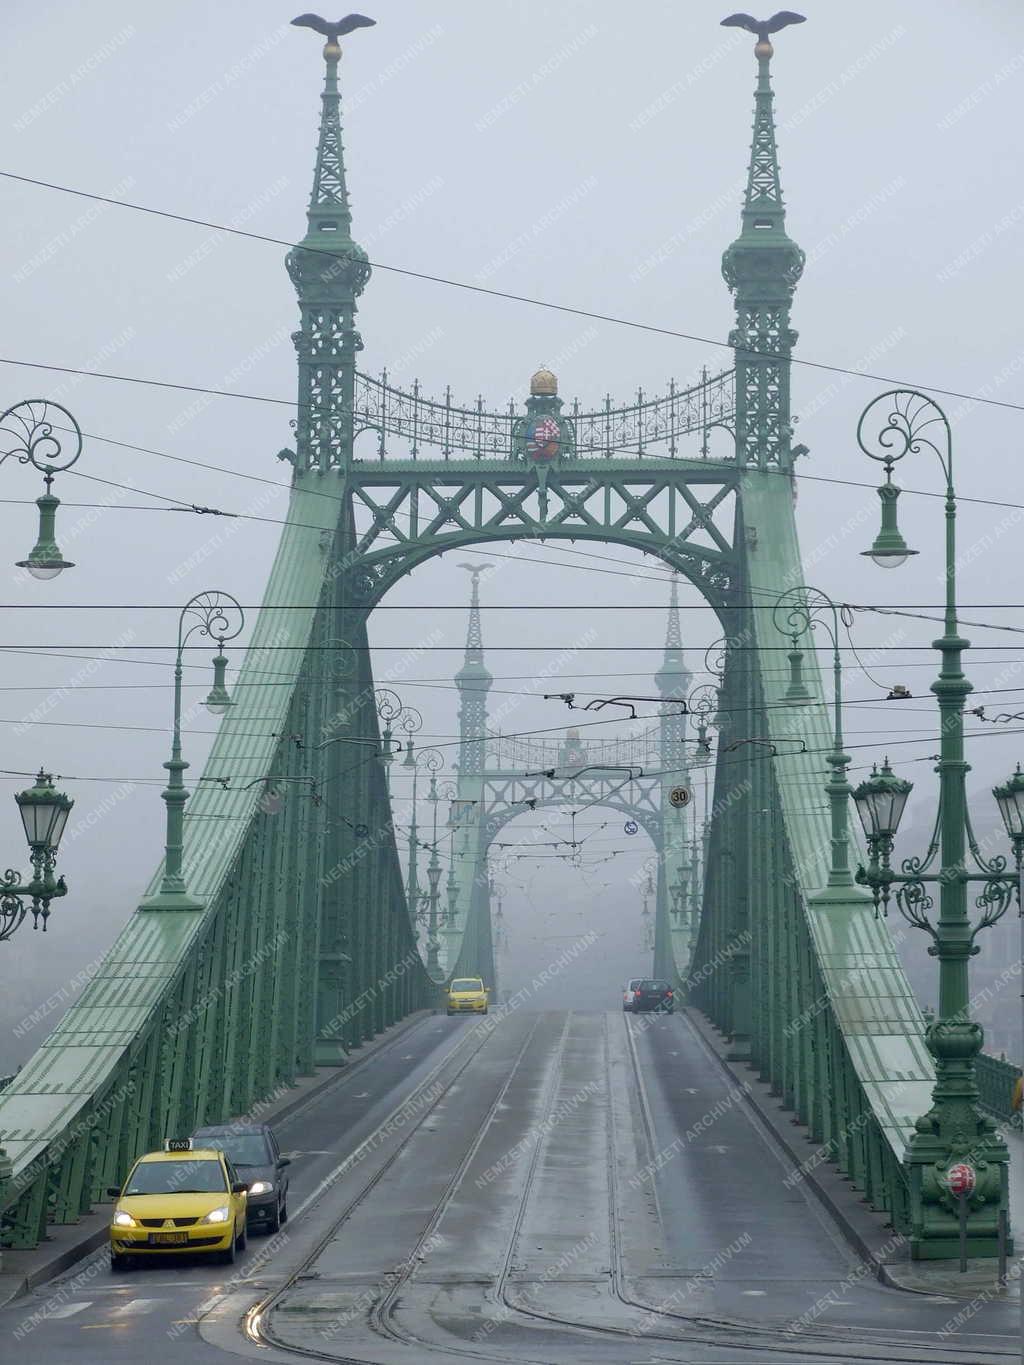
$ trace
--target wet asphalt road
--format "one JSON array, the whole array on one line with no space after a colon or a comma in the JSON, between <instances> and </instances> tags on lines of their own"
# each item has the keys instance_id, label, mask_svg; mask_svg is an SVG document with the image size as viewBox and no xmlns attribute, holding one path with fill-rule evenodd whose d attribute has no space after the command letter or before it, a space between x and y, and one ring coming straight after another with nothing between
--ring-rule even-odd
<instances>
[{"instance_id":1,"label":"wet asphalt road","mask_svg":"<svg viewBox=\"0 0 1024 1365\"><path fill-rule=\"evenodd\" d=\"M30 1362L222 1361L243 1356L404 1362L496 1359L544 1362L723 1362L910 1361L982 1365L1020 1360L1015 1305L982 1304L960 1328L950 1324L964 1304L891 1291L869 1276L791 1169L730 1078L684 1018L548 1011L486 1022L428 1017L278 1128L282 1148L293 1156L290 1223L277 1239L254 1237L234 1268L178 1262L112 1275L101 1259L76 1269L0 1313L0 1357Z\"/></svg>"}]
</instances>

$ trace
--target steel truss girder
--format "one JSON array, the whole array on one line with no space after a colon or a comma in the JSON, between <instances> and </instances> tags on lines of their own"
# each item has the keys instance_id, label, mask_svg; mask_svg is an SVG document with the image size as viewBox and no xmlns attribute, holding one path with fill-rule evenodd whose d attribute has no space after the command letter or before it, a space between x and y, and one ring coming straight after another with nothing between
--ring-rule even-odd
<instances>
[{"instance_id":1,"label":"steel truss girder","mask_svg":"<svg viewBox=\"0 0 1024 1365\"><path fill-rule=\"evenodd\" d=\"M484 773L480 812L480 822L489 848L499 832L517 816L523 814L528 802L535 802L537 808L573 807L594 808L610 808L636 820L650 837L656 849L661 847L660 779L636 778L624 788L622 774L589 774L575 779L531 777L516 773L491 772Z\"/></svg>"},{"instance_id":2,"label":"steel truss girder","mask_svg":"<svg viewBox=\"0 0 1024 1365\"><path fill-rule=\"evenodd\" d=\"M539 469L478 464L388 462L387 467L353 465L347 475L357 526L348 560L351 600L370 606L419 562L445 550L483 541L562 538L611 542L654 554L686 575L715 607L725 607L735 578L735 544L717 522L728 519L739 474L734 466L710 461L645 462L589 461Z\"/></svg>"}]
</instances>

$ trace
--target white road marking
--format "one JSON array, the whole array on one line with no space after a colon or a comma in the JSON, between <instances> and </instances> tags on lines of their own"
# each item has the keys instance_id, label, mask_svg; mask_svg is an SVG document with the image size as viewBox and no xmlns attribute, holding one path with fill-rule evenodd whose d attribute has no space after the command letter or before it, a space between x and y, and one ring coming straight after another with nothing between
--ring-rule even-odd
<instances>
[{"instance_id":1,"label":"white road marking","mask_svg":"<svg viewBox=\"0 0 1024 1365\"><path fill-rule=\"evenodd\" d=\"M747 1290L745 1291L741 1291L742 1295L747 1296L766 1296L767 1291L761 1290Z\"/></svg>"},{"instance_id":2,"label":"white road marking","mask_svg":"<svg viewBox=\"0 0 1024 1365\"><path fill-rule=\"evenodd\" d=\"M369 1092L362 1092L353 1096L354 1099L360 1099L369 1097Z\"/></svg>"},{"instance_id":3,"label":"white road marking","mask_svg":"<svg viewBox=\"0 0 1024 1365\"><path fill-rule=\"evenodd\" d=\"M151 1311L160 1303L165 1301L161 1299L135 1299L112 1309L113 1312L122 1315L140 1315Z\"/></svg>"},{"instance_id":4,"label":"white road marking","mask_svg":"<svg viewBox=\"0 0 1024 1365\"><path fill-rule=\"evenodd\" d=\"M61 1319L70 1317L92 1306L92 1301L75 1303L62 1305L44 1315L46 1319Z\"/></svg>"}]
</instances>

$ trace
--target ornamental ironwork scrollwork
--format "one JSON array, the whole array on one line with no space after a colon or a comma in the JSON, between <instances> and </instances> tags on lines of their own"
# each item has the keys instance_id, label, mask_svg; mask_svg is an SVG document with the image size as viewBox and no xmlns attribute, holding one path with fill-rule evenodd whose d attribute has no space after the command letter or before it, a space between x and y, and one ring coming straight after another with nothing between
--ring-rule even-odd
<instances>
[{"instance_id":1,"label":"ornamental ironwork scrollwork","mask_svg":"<svg viewBox=\"0 0 1024 1365\"><path fill-rule=\"evenodd\" d=\"M973 928L971 934L972 954L980 951L974 940L980 931L996 923L1006 912L1015 894L1015 885L1013 880L1004 876L993 878L985 883L975 902L976 908L982 912L978 922Z\"/></svg>"},{"instance_id":2,"label":"ornamental ironwork scrollwork","mask_svg":"<svg viewBox=\"0 0 1024 1365\"><path fill-rule=\"evenodd\" d=\"M23 899L9 889L20 884L20 874L14 870L7 868L0 883L0 941L4 941L12 937L26 917L27 907Z\"/></svg>"},{"instance_id":3,"label":"ornamental ironwork scrollwork","mask_svg":"<svg viewBox=\"0 0 1024 1365\"><path fill-rule=\"evenodd\" d=\"M912 390L893 390L878 396L862 413L857 428L857 439L861 449L872 459L883 464L889 470L909 453L918 453L924 448L930 449L937 457L948 480L951 476L951 442L948 422L940 408L924 395ZM944 436L940 443L936 439L938 432L926 431L930 428L939 428ZM885 415L881 426L875 425L883 411Z\"/></svg>"},{"instance_id":4,"label":"ornamental ironwork scrollwork","mask_svg":"<svg viewBox=\"0 0 1024 1365\"><path fill-rule=\"evenodd\" d=\"M909 924L926 932L935 942L938 938L937 932L928 918L928 912L934 907L934 902L923 881L912 880L899 885L896 891L896 902L901 914Z\"/></svg>"},{"instance_id":5,"label":"ornamental ironwork scrollwork","mask_svg":"<svg viewBox=\"0 0 1024 1365\"><path fill-rule=\"evenodd\" d=\"M31 464L44 474L48 487L56 473L66 470L75 464L82 452L83 438L77 421L65 407L49 400L35 399L21 401L0 414L0 465L10 457L22 464ZM62 440L55 432L61 432L66 439Z\"/></svg>"},{"instance_id":6,"label":"ornamental ironwork scrollwork","mask_svg":"<svg viewBox=\"0 0 1024 1365\"><path fill-rule=\"evenodd\" d=\"M179 652L194 633L216 639L220 645L237 637L244 627L244 615L237 601L229 594L218 591L207 591L193 597L182 610L179 622ZM186 629L186 620L191 622Z\"/></svg>"},{"instance_id":7,"label":"ornamental ironwork scrollwork","mask_svg":"<svg viewBox=\"0 0 1024 1365\"><path fill-rule=\"evenodd\" d=\"M378 458L417 458L423 446L438 448L442 457L516 460L516 437L526 414L518 410L513 399L505 410L489 410L481 397L471 406L455 404L449 387L441 400L425 396L416 380L409 392L390 385L386 370L379 379L357 372L354 399L353 426L356 437L365 432L376 432ZM712 376L703 373L700 383L680 390L672 380L665 394L652 398L639 389L634 403L616 406L610 397L596 410L583 410L576 401L558 417L572 432L571 447L575 458L678 458L680 437L699 432L703 439L697 458L709 458L708 432L720 427L732 433L735 410L735 370ZM387 449L391 438L407 443L408 449L398 453Z\"/></svg>"}]
</instances>

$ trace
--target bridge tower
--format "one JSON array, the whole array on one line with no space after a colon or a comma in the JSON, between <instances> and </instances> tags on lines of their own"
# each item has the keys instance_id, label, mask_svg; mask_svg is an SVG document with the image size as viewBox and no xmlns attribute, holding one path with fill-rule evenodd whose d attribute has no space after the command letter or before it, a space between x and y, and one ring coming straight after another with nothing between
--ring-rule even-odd
<instances>
[{"instance_id":1,"label":"bridge tower","mask_svg":"<svg viewBox=\"0 0 1024 1365\"><path fill-rule=\"evenodd\" d=\"M445 944L445 967L452 972L461 953L462 971L484 975L496 996L490 911L490 890L487 866L487 847L483 826L484 775L487 763L488 737L487 697L494 679L485 664L480 606L480 580L490 565L465 563L459 565L471 575L471 593L463 664L454 678L459 697L459 751L451 877L456 887L449 886L449 906L454 901L456 913L449 911L442 940Z\"/></svg>"}]
</instances>

